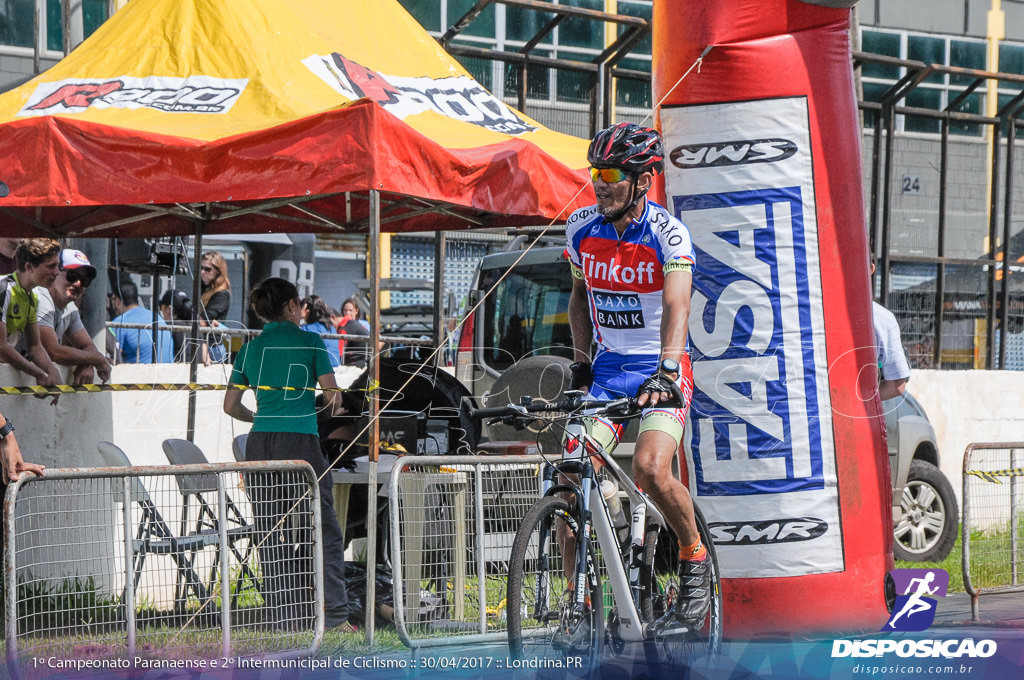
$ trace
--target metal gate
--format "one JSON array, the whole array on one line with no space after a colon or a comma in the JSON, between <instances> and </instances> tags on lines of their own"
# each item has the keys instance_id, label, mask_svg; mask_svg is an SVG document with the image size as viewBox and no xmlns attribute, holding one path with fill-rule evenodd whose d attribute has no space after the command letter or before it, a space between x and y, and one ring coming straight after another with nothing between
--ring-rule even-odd
<instances>
[{"instance_id":1,"label":"metal gate","mask_svg":"<svg viewBox=\"0 0 1024 680\"><path fill-rule=\"evenodd\" d=\"M972 443L965 450L963 462L962 551L963 576L965 589L971 597L972 616L976 621L979 616L979 595L983 592L1010 592L1023 590L1021 566L1024 555L1024 524L1020 516L1024 503L1024 485L1019 481L1024 475L1024 442L1006 443Z\"/></svg>"},{"instance_id":2,"label":"metal gate","mask_svg":"<svg viewBox=\"0 0 1024 680\"><path fill-rule=\"evenodd\" d=\"M320 542L319 490L312 469L304 463L263 462L222 464L52 469L43 477L28 476L9 486L4 507L5 547L6 642L8 658L26 672L38 667L40 659L65 659L91 665L42 671L135 668L179 668L180 663L193 664L188 670L218 669L221 662L251 655L314 654L323 636L323 572Z\"/></svg>"}]
</instances>

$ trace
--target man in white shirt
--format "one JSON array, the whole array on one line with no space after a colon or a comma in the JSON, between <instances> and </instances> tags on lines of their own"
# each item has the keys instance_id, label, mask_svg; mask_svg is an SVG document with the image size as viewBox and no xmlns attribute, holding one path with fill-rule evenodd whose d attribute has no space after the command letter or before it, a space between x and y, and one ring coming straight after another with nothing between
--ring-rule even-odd
<instances>
[{"instance_id":1,"label":"man in white shirt","mask_svg":"<svg viewBox=\"0 0 1024 680\"><path fill-rule=\"evenodd\" d=\"M54 282L48 287L38 287L34 290L38 298L37 325L39 338L44 348L53 361L61 365L74 367L72 381L74 385L93 383L97 374L103 383L109 381L111 370L110 363L96 347L83 324L78 306L86 289L96 277L96 270L83 252L73 249L63 249L60 254L60 269Z\"/></svg>"},{"instance_id":2,"label":"man in white shirt","mask_svg":"<svg viewBox=\"0 0 1024 680\"><path fill-rule=\"evenodd\" d=\"M879 396L883 401L903 395L910 376L910 368L902 344L899 325L893 313L880 304L873 301L873 322L879 372ZM872 256L870 273L874 275L876 264L874 256Z\"/></svg>"}]
</instances>

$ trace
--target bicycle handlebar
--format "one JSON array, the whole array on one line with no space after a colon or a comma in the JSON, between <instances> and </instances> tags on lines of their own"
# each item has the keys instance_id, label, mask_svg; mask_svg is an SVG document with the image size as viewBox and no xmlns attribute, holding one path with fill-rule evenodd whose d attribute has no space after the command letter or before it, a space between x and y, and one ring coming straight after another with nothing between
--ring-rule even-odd
<instances>
[{"instance_id":1,"label":"bicycle handlebar","mask_svg":"<svg viewBox=\"0 0 1024 680\"><path fill-rule=\"evenodd\" d=\"M469 418L494 418L515 420L520 419L529 419L530 414L564 412L572 413L585 409L594 415L606 415L629 416L639 413L635 398L623 398L612 400L586 400L581 392L568 395L554 402L534 401L532 397L523 397L521 404L507 404L495 407L473 408L471 401L464 398L460 407Z\"/></svg>"}]
</instances>

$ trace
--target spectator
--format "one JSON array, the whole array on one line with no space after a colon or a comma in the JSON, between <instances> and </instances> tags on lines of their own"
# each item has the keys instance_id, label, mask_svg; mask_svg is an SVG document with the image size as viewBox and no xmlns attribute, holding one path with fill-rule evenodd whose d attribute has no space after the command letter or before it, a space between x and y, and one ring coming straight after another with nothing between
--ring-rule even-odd
<instances>
[{"instance_id":1,"label":"spectator","mask_svg":"<svg viewBox=\"0 0 1024 680\"><path fill-rule=\"evenodd\" d=\"M347 335L368 335L370 328L369 323L360 317L360 311L354 299L350 298L345 300L342 306L342 313L341 322L336 326L338 334ZM369 345L367 340L360 340L340 339L339 344L339 350L343 364L347 366L354 366L365 368L368 357L367 349Z\"/></svg>"},{"instance_id":2,"label":"spectator","mask_svg":"<svg viewBox=\"0 0 1024 680\"><path fill-rule=\"evenodd\" d=\"M192 323L193 307L190 299L185 291L177 289L172 289L164 292L160 300L159 310L161 315L167 323L173 325L177 322ZM185 348L186 340L186 331L171 331L173 343L173 357L176 362L187 361Z\"/></svg>"},{"instance_id":3,"label":"spectator","mask_svg":"<svg viewBox=\"0 0 1024 680\"><path fill-rule=\"evenodd\" d=\"M251 293L253 310L266 324L261 335L242 346L236 358L229 382L235 384L293 388L298 391L256 390L256 412L242 405L242 391L230 390L225 394L223 409L230 417L254 424L246 443L245 456L246 461L262 461L299 459L309 463L320 481L325 613L326 626L345 633L353 630L347 620L350 610L345 581L344 538L333 506L332 493L333 483L319 441L314 391L307 389L319 384L324 390L324 401L332 414L340 404L335 377L321 338L299 329L304 306L294 285L283 279L271 277L256 286ZM290 546L275 545L264 541L259 549L264 581L263 593L267 607L276 623L287 625L286 612L293 606L294 576L284 570ZM269 531L288 509L273 486L247 485L257 511L257 527L261 533Z\"/></svg>"},{"instance_id":4,"label":"spectator","mask_svg":"<svg viewBox=\"0 0 1024 680\"><path fill-rule=\"evenodd\" d=\"M18 239L4 238L0 238L0 275L5 275L14 272L16 269L15 253L20 241Z\"/></svg>"},{"instance_id":5,"label":"spectator","mask_svg":"<svg viewBox=\"0 0 1024 680\"><path fill-rule=\"evenodd\" d=\"M0 466L3 470L0 474L0 500L4 497L8 484L19 480L24 472L32 472L40 476L44 475L45 466L27 462L23 459L17 439L14 435L14 424L1 413L0 416L4 422L0 429ZM0 536L6 537L5 529L6 511L0 514ZM0 563L6 564L5 554L7 541L3 540L0 544ZM0 620L6 621L6 607L4 607L4 615L0 615Z\"/></svg>"},{"instance_id":6,"label":"spectator","mask_svg":"<svg viewBox=\"0 0 1024 680\"><path fill-rule=\"evenodd\" d=\"M64 248L60 255L61 268L53 283L48 287L37 287L34 291L38 298L37 327L39 338L48 355L58 364L73 367L72 384L77 385L93 383L97 373L103 383L110 379L111 365L103 354L98 351L82 321L78 305L81 301L85 291L95 278L97 273L85 254L78 250ZM24 354L28 350L23 338L18 344L18 350Z\"/></svg>"},{"instance_id":7,"label":"spectator","mask_svg":"<svg viewBox=\"0 0 1024 680\"><path fill-rule=\"evenodd\" d=\"M879 396L882 401L902 396L910 376L910 368L902 344L899 325L893 313L877 302L872 301L873 321L879 372ZM876 261L874 255L871 256L870 273L873 278L876 268Z\"/></svg>"},{"instance_id":8,"label":"spectator","mask_svg":"<svg viewBox=\"0 0 1024 680\"><path fill-rule=\"evenodd\" d=\"M203 255L200 274L201 282L200 326L220 327L222 321L226 319L231 303L230 283L225 258L217 251L209 251ZM221 333L206 335L203 347L203 362L207 364L224 362L226 356Z\"/></svg>"},{"instance_id":9,"label":"spectator","mask_svg":"<svg viewBox=\"0 0 1024 680\"><path fill-rule=\"evenodd\" d=\"M333 341L322 337L334 331L325 324L330 323L330 316L326 304L320 296L312 295L302 300L301 313L302 322L301 329L319 334L328 353L331 366L336 367L341 365L340 357L337 346Z\"/></svg>"},{"instance_id":10,"label":"spectator","mask_svg":"<svg viewBox=\"0 0 1024 680\"><path fill-rule=\"evenodd\" d=\"M0 278L0 361L10 364L21 371L34 377L40 386L51 387L60 383L59 373L40 341L37 327L38 313L38 298L34 290L38 286L49 287L56 279L59 269L60 243L51 239L39 238L21 241L16 251L17 271ZM16 349L23 334L28 359Z\"/></svg>"},{"instance_id":11,"label":"spectator","mask_svg":"<svg viewBox=\"0 0 1024 680\"><path fill-rule=\"evenodd\" d=\"M124 328L116 328L115 333L122 360L126 363L152 363L154 357L152 327L144 329ZM137 288L134 283L120 283L120 290L114 290L111 294L112 306L117 316L113 319L113 323L138 324L146 324L151 326L153 322L152 312L139 304ZM157 347L156 362L169 363L173 361L173 340L169 331L159 330L157 337ZM159 326L166 325L161 317L157 322Z\"/></svg>"}]
</instances>

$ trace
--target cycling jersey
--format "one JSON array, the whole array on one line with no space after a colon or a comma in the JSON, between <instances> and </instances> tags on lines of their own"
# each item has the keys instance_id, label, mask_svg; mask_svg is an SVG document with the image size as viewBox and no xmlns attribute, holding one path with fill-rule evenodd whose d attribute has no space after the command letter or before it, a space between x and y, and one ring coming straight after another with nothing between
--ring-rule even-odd
<instances>
[{"instance_id":1,"label":"cycling jersey","mask_svg":"<svg viewBox=\"0 0 1024 680\"><path fill-rule=\"evenodd\" d=\"M6 325L7 339L8 343L16 346L23 332L28 325L37 323L37 317L38 299L35 293L26 290L20 285L16 271L0 278L0 321Z\"/></svg>"},{"instance_id":2,"label":"cycling jersey","mask_svg":"<svg viewBox=\"0 0 1024 680\"><path fill-rule=\"evenodd\" d=\"M582 209L571 215L566 224L567 249L574 276L583 279L587 286L591 318L599 351L610 351L626 355L659 355L661 350L662 294L665 274L675 269L691 269L696 261L688 229L663 207L647 200L643 214L631 223L620 238L614 226L598 213L596 205Z\"/></svg>"},{"instance_id":3,"label":"cycling jersey","mask_svg":"<svg viewBox=\"0 0 1024 680\"><path fill-rule=\"evenodd\" d=\"M566 226L567 249L574 277L586 282L591 318L599 351L593 359L593 383L588 394L597 400L635 395L643 381L657 369L661 354L661 325L665 274L675 270L693 270L695 257L688 229L659 205L647 200L642 216L630 224L622 235L593 206L579 210L570 217ZM679 442L682 436L693 387L692 374L688 354L680 357L680 375L677 383L683 393L685 403L681 408L646 408L639 431L655 430L667 433ZM622 430L621 425L602 418L588 420L588 429L608 452L617 444Z\"/></svg>"}]
</instances>

